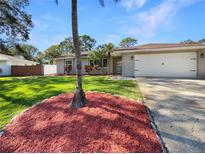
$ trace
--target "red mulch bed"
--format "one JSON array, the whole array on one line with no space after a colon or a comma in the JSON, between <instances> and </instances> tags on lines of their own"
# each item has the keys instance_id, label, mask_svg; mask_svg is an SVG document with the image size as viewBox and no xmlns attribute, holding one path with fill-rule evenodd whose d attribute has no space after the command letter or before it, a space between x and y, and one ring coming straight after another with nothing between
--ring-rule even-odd
<instances>
[{"instance_id":1,"label":"red mulch bed","mask_svg":"<svg viewBox=\"0 0 205 154\"><path fill-rule=\"evenodd\" d=\"M141 104L114 96L110 94L90 93L85 93L89 102L85 107L78 110L72 110L68 104L71 100L74 94L70 93L68 94L64 94L50 99L30 109L16 119L4 130L5 132L1 138L0 136L0 152L162 152L161 146L151 126L145 106Z\"/></svg>"}]
</instances>

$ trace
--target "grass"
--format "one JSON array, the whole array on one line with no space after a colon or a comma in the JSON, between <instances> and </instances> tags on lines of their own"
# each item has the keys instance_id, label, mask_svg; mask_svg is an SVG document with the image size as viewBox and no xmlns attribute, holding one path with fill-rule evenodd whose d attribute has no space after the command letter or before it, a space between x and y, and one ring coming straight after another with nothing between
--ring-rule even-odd
<instances>
[{"instance_id":1,"label":"grass","mask_svg":"<svg viewBox=\"0 0 205 154\"><path fill-rule=\"evenodd\" d=\"M75 85L76 81L75 77L1 77L0 80L0 130L17 114L36 103L46 98L57 95L61 93L68 92L73 92L75 89ZM83 77L83 86L85 91L96 91L109 93L123 96L137 100L142 98L137 84L135 81L121 80L112 80L108 77L103 76L99 76L95 77L94 76L90 77Z\"/></svg>"}]
</instances>

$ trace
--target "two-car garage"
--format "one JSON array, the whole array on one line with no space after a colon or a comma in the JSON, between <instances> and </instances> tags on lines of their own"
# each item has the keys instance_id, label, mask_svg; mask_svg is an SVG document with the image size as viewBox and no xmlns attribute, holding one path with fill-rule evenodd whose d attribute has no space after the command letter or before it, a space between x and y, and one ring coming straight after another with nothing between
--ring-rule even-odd
<instances>
[{"instance_id":1,"label":"two-car garage","mask_svg":"<svg viewBox=\"0 0 205 154\"><path fill-rule=\"evenodd\" d=\"M185 78L196 78L205 79L205 44L182 44L184 43L168 44L152 43L150 44L141 45L127 48L119 48L114 51L118 56L122 56L122 76L127 77L162 77Z\"/></svg>"},{"instance_id":2,"label":"two-car garage","mask_svg":"<svg viewBox=\"0 0 205 154\"><path fill-rule=\"evenodd\" d=\"M134 68L135 66L135 77L144 77L142 76L151 77L184 77L195 78L197 75L197 53L195 52L183 52L181 53L170 53L150 54L137 54L134 59L135 61Z\"/></svg>"}]
</instances>

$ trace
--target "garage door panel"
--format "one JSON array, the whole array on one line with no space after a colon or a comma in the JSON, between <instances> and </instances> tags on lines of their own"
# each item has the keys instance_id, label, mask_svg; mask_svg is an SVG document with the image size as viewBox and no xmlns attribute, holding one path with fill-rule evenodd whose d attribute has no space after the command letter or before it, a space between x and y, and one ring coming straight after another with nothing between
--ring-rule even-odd
<instances>
[{"instance_id":1,"label":"garage door panel","mask_svg":"<svg viewBox=\"0 0 205 154\"><path fill-rule=\"evenodd\" d=\"M196 63L197 56L195 52L190 52L188 53L179 53L159 54L152 54L136 55L135 58L135 76L144 76L163 77L196 77L196 67L197 61Z\"/></svg>"}]
</instances>

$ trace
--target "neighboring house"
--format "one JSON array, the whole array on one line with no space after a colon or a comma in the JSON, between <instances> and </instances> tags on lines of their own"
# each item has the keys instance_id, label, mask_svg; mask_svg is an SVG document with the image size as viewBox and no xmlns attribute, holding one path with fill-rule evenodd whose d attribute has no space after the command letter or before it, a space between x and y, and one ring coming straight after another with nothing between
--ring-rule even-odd
<instances>
[{"instance_id":1,"label":"neighboring house","mask_svg":"<svg viewBox=\"0 0 205 154\"><path fill-rule=\"evenodd\" d=\"M82 70L83 74L87 74L84 68L85 65L89 65L100 64L102 68L107 70L106 74L107 73L112 74L119 74L126 77L171 77L194 78L205 78L205 45L197 44L147 44L128 48L117 48L111 53L111 57L100 62L98 61L94 62L90 61L88 57L88 53L83 52L81 57L82 63ZM76 60L74 55L71 54L69 55L56 58L57 70L57 74L66 74L65 70L65 66L72 65L72 69L71 74L75 74L76 72L75 64ZM106 72L98 72L101 74Z\"/></svg>"},{"instance_id":2,"label":"neighboring house","mask_svg":"<svg viewBox=\"0 0 205 154\"><path fill-rule=\"evenodd\" d=\"M45 75L56 75L57 73L57 66L55 65L42 65L37 63L37 62L26 60L24 58L20 57L16 57L3 54L0 53L0 76L35 76L40 75L38 76Z\"/></svg>"},{"instance_id":3,"label":"neighboring house","mask_svg":"<svg viewBox=\"0 0 205 154\"><path fill-rule=\"evenodd\" d=\"M11 66L29 66L39 64L37 63L32 61L26 60L20 57L16 57L3 54L0 53L0 76L7 76L11 75Z\"/></svg>"},{"instance_id":4,"label":"neighboring house","mask_svg":"<svg viewBox=\"0 0 205 154\"><path fill-rule=\"evenodd\" d=\"M23 59L25 58L19 57L11 56L3 54L0 53L0 66L5 65L35 65L39 63L36 62Z\"/></svg>"}]
</instances>

